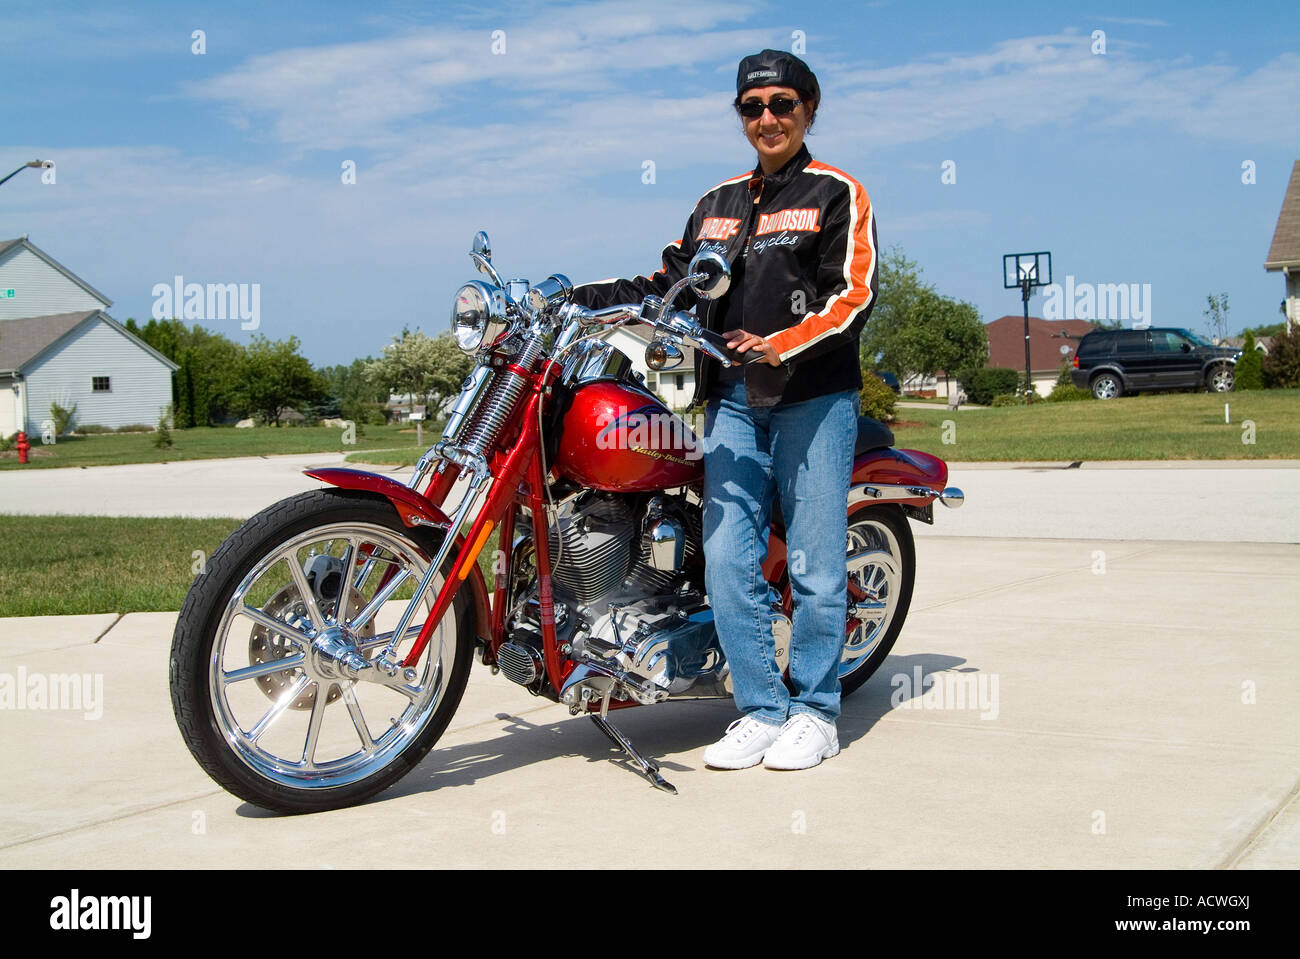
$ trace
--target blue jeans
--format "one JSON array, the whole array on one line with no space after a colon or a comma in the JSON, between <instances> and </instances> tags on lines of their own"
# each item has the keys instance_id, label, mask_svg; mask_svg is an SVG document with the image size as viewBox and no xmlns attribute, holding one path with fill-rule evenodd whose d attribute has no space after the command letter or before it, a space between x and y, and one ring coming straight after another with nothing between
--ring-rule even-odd
<instances>
[{"instance_id":1,"label":"blue jeans","mask_svg":"<svg viewBox=\"0 0 1300 959\"><path fill-rule=\"evenodd\" d=\"M705 420L703 534L706 563L705 580L721 644L731 669L735 702L742 714L772 725L782 725L790 715L806 711L833 723L840 713L839 663L845 638L847 607L847 506L859 405L856 391L840 392L801 402L757 409L746 406L743 380L735 382L708 399ZM786 527L787 559L793 602L789 673L794 692L787 691L776 663L767 584L763 576L774 494L779 496Z\"/></svg>"}]
</instances>

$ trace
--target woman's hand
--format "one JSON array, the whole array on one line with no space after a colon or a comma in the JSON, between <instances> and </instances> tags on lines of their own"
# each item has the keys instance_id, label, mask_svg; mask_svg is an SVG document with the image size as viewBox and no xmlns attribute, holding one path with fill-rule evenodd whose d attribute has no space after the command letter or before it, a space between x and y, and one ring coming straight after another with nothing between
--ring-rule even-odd
<instances>
[{"instance_id":1,"label":"woman's hand","mask_svg":"<svg viewBox=\"0 0 1300 959\"><path fill-rule=\"evenodd\" d=\"M730 330L724 334L729 348L739 353L743 353L753 349L762 352L765 362L774 367L780 367L782 363L775 347L767 342L763 337L747 332L742 329Z\"/></svg>"}]
</instances>

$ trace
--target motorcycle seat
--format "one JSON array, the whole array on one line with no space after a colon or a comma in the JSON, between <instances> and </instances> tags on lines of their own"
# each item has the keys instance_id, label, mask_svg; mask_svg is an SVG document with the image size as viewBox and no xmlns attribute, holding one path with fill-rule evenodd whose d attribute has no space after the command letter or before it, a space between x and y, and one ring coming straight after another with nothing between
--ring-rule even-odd
<instances>
[{"instance_id":1,"label":"motorcycle seat","mask_svg":"<svg viewBox=\"0 0 1300 959\"><path fill-rule=\"evenodd\" d=\"M868 416L860 416L858 420L857 435L854 451L855 456L861 455L872 450L893 446L895 441L892 431L883 423Z\"/></svg>"}]
</instances>

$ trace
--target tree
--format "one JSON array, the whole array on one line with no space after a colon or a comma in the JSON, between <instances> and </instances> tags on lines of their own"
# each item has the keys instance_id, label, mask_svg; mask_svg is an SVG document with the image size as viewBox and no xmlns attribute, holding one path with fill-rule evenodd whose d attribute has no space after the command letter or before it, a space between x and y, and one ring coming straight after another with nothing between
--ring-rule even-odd
<instances>
[{"instance_id":1,"label":"tree","mask_svg":"<svg viewBox=\"0 0 1300 959\"><path fill-rule=\"evenodd\" d=\"M1291 388L1300 387L1300 325L1296 325L1289 331L1285 331L1275 336L1268 354L1263 358L1263 369L1265 384L1271 388Z\"/></svg>"},{"instance_id":2,"label":"tree","mask_svg":"<svg viewBox=\"0 0 1300 959\"><path fill-rule=\"evenodd\" d=\"M905 372L895 335L913 311L916 302L923 293L932 289L920 280L920 271L915 261L908 260L899 247L895 246L881 252L878 267L878 290L872 311L863 329L860 341L860 359L864 369L883 369L899 373Z\"/></svg>"},{"instance_id":3,"label":"tree","mask_svg":"<svg viewBox=\"0 0 1300 959\"><path fill-rule=\"evenodd\" d=\"M288 409L311 407L329 395L325 379L298 352L299 340L293 336L281 341L272 341L257 333L245 351L239 374L239 383L235 403L240 412L255 412L267 422L277 425Z\"/></svg>"},{"instance_id":4,"label":"tree","mask_svg":"<svg viewBox=\"0 0 1300 959\"><path fill-rule=\"evenodd\" d=\"M1226 337L1228 326L1228 294L1224 292L1217 295L1213 294L1207 295L1208 308L1203 312L1207 319L1207 327L1214 342L1219 343Z\"/></svg>"},{"instance_id":5,"label":"tree","mask_svg":"<svg viewBox=\"0 0 1300 959\"><path fill-rule=\"evenodd\" d=\"M367 362L366 371L373 384L391 393L410 395L412 405L421 398L431 411L446 397L458 392L463 381L473 369L473 360L459 349L449 332L430 337L418 331L412 332L404 328L394 341L384 347L383 357Z\"/></svg>"},{"instance_id":6,"label":"tree","mask_svg":"<svg viewBox=\"0 0 1300 959\"><path fill-rule=\"evenodd\" d=\"M322 415L340 416L358 423L374 422L377 415L379 423L383 422L382 408L388 397L388 388L376 384L367 374L367 366L374 361L371 357L355 360L349 365L337 365L320 370L328 383L330 395Z\"/></svg>"},{"instance_id":7,"label":"tree","mask_svg":"<svg viewBox=\"0 0 1300 959\"><path fill-rule=\"evenodd\" d=\"M1263 360L1262 355L1256 348L1255 336L1248 329L1245 333L1243 351L1236 364L1234 372L1235 389L1239 391L1264 389L1263 373Z\"/></svg>"},{"instance_id":8,"label":"tree","mask_svg":"<svg viewBox=\"0 0 1300 959\"><path fill-rule=\"evenodd\" d=\"M935 376L941 369L945 374L945 382L957 369L983 366L988 360L988 343L987 332L973 305L943 297L930 290L924 290L919 293L902 319L902 325L893 334L891 347L896 353L903 369L926 377Z\"/></svg>"},{"instance_id":9,"label":"tree","mask_svg":"<svg viewBox=\"0 0 1300 959\"><path fill-rule=\"evenodd\" d=\"M188 328L179 320L150 320L142 328L130 317L125 324L126 329L179 366L173 377L173 394L174 426L181 429L208 425L227 416L231 412L238 389L244 348L220 334L209 331L197 325Z\"/></svg>"},{"instance_id":10,"label":"tree","mask_svg":"<svg viewBox=\"0 0 1300 959\"><path fill-rule=\"evenodd\" d=\"M864 329L861 344L861 358L864 368L889 370L903 375L913 373L931 376L943 369L947 377L959 369L984 366L988 359L987 332L972 304L941 296L933 287L922 280L916 263L908 259L898 247L883 252L879 265L879 288L876 303Z\"/></svg>"}]
</instances>

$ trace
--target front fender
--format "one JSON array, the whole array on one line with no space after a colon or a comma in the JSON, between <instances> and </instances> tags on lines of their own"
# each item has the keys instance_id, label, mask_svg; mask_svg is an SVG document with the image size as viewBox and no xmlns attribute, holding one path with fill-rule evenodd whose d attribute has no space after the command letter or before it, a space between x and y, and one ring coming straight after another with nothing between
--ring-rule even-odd
<instances>
[{"instance_id":1,"label":"front fender","mask_svg":"<svg viewBox=\"0 0 1300 959\"><path fill-rule=\"evenodd\" d=\"M448 530L452 523L442 510L414 489L379 474L348 468L323 468L303 471L306 475L332 486L382 496L392 503L403 523L409 527L430 526ZM470 585L474 603L476 620L475 633L486 644L491 634L490 604L485 582L477 563L472 563L466 580ZM464 536L457 535L457 550L464 543Z\"/></svg>"}]
</instances>

